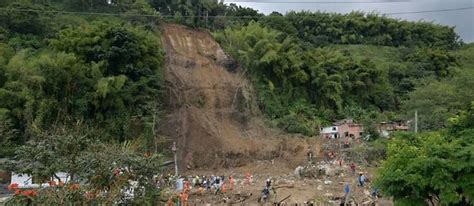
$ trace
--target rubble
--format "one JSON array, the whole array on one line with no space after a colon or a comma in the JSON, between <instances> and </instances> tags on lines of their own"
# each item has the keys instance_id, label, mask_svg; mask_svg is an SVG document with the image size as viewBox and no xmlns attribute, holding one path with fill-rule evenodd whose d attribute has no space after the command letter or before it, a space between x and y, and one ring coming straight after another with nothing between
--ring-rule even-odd
<instances>
[{"instance_id":1,"label":"rubble","mask_svg":"<svg viewBox=\"0 0 474 206\"><path fill-rule=\"evenodd\" d=\"M323 189L323 186L322 185L318 185L316 189L320 191L324 190Z\"/></svg>"}]
</instances>

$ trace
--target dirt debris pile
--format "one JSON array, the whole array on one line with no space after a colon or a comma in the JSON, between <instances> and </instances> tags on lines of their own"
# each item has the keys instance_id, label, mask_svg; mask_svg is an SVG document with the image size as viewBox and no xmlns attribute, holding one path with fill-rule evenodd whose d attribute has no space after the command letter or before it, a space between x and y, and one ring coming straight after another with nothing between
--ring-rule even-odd
<instances>
[{"instance_id":1,"label":"dirt debris pile","mask_svg":"<svg viewBox=\"0 0 474 206\"><path fill-rule=\"evenodd\" d=\"M253 160L268 160L288 157L290 152L292 157L300 157L303 162L306 142L296 138L275 137L279 132L265 127L263 122L258 116L258 111L253 96L252 88L234 61L225 54L219 45L207 31L188 28L180 25L170 24L162 24L162 39L166 52L166 70L165 75L167 100L166 105L171 111L162 122L160 126L160 132L176 141L178 145L178 156L181 169L233 167L243 166Z\"/></svg>"}]
</instances>

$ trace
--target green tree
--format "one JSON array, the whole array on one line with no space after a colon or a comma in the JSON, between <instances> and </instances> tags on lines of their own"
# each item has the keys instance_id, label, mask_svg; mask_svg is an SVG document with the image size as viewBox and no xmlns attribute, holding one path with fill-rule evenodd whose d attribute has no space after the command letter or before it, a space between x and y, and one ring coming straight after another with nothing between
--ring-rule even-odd
<instances>
[{"instance_id":1,"label":"green tree","mask_svg":"<svg viewBox=\"0 0 474 206\"><path fill-rule=\"evenodd\" d=\"M160 195L155 184L154 176L161 172L161 155L145 153L141 146L134 143L128 142L121 144L110 144L102 143L93 134L97 132L92 128L86 126L80 122L71 126L65 127L61 126L50 130L47 132L36 130L35 137L26 144L17 149L14 161L10 164L10 168L19 173L30 175L38 179L60 181L56 174L58 172L65 172L70 175L69 185L76 183L83 183L80 193L64 188L56 188L41 190L40 198L33 198L31 203L40 205L49 204L112 204L129 199L129 204L157 204ZM125 190L131 191L133 199L126 197ZM95 195L86 199L85 192ZM20 203L22 197L15 196L13 202L17 197Z\"/></svg>"},{"instance_id":2,"label":"green tree","mask_svg":"<svg viewBox=\"0 0 474 206\"><path fill-rule=\"evenodd\" d=\"M49 28L51 21L51 16L44 12L47 8L40 4L35 4L31 2L27 1L14 1L8 5L5 11L0 12L0 19L3 19L5 21L0 22L0 25L8 29L12 32L23 34L32 34L44 37L51 33L46 29Z\"/></svg>"},{"instance_id":3,"label":"green tree","mask_svg":"<svg viewBox=\"0 0 474 206\"><path fill-rule=\"evenodd\" d=\"M431 202L431 204L462 205L468 205L474 194L474 179L472 175L474 168L474 158L473 154L474 148L473 140L474 122L474 103L471 108L460 115L451 119L448 131L444 131L417 135L413 134L403 134L396 137L388 146L388 158L379 171L376 183L382 190L386 194L393 196L395 201L401 203L406 202L417 203L422 206L425 201Z\"/></svg>"}]
</instances>

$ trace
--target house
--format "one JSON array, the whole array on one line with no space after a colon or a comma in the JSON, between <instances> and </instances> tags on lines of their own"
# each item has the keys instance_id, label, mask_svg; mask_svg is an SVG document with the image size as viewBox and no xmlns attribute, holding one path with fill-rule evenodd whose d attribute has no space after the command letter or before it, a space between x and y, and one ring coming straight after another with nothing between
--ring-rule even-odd
<instances>
[{"instance_id":1,"label":"house","mask_svg":"<svg viewBox=\"0 0 474 206\"><path fill-rule=\"evenodd\" d=\"M339 137L338 128L339 127L334 125L332 126L324 127L320 128L320 134L324 136L326 138L332 138L334 139Z\"/></svg>"},{"instance_id":2,"label":"house","mask_svg":"<svg viewBox=\"0 0 474 206\"><path fill-rule=\"evenodd\" d=\"M336 122L335 124L338 128L339 137L348 138L358 139L362 137L363 132L363 128L362 124L356 123L351 119L346 119Z\"/></svg>"},{"instance_id":3,"label":"house","mask_svg":"<svg viewBox=\"0 0 474 206\"><path fill-rule=\"evenodd\" d=\"M392 132L401 131L408 131L410 128L408 122L399 121L397 122L381 122L381 123L377 125L378 132L384 137L389 137L389 136Z\"/></svg>"},{"instance_id":4,"label":"house","mask_svg":"<svg viewBox=\"0 0 474 206\"><path fill-rule=\"evenodd\" d=\"M20 174L12 172L11 177L11 184L15 184L14 183L18 184L19 189L20 188L31 188L48 187L49 185L47 181L39 181L37 180L33 177L29 175L24 174ZM55 174L61 181L62 182L66 183L68 182L70 178L68 174L63 172L59 172ZM55 182L58 179L54 179Z\"/></svg>"},{"instance_id":5,"label":"house","mask_svg":"<svg viewBox=\"0 0 474 206\"><path fill-rule=\"evenodd\" d=\"M334 138L332 139L344 137L345 138L355 138L353 139L361 138L363 130L363 126L361 124L355 123L354 123L352 119L345 119L335 122L332 126L324 127L320 128L320 134L327 138Z\"/></svg>"}]
</instances>

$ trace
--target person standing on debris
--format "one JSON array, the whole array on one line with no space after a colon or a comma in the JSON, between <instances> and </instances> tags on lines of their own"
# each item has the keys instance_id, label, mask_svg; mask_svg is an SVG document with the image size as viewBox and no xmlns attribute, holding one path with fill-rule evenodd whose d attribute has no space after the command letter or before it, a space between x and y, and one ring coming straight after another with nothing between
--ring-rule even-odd
<instances>
[{"instance_id":1,"label":"person standing on debris","mask_svg":"<svg viewBox=\"0 0 474 206\"><path fill-rule=\"evenodd\" d=\"M180 204L178 205L183 206L187 206L188 204L187 205L188 198L187 194L185 192L181 192L179 196L180 202L179 202Z\"/></svg>"},{"instance_id":2,"label":"person standing on debris","mask_svg":"<svg viewBox=\"0 0 474 206\"><path fill-rule=\"evenodd\" d=\"M365 179L366 179L363 173L361 172L360 171L358 179L359 183L360 186L363 187L364 187Z\"/></svg>"},{"instance_id":3,"label":"person standing on debris","mask_svg":"<svg viewBox=\"0 0 474 206\"><path fill-rule=\"evenodd\" d=\"M350 188L349 183L346 183L344 189L345 195L345 199L347 196L350 192Z\"/></svg>"},{"instance_id":4,"label":"person standing on debris","mask_svg":"<svg viewBox=\"0 0 474 206\"><path fill-rule=\"evenodd\" d=\"M172 200L172 198L169 198L166 205L169 206L174 206L175 205Z\"/></svg>"},{"instance_id":5,"label":"person standing on debris","mask_svg":"<svg viewBox=\"0 0 474 206\"><path fill-rule=\"evenodd\" d=\"M210 181L206 176L204 179L203 177L203 187L209 192L211 190L211 186Z\"/></svg>"},{"instance_id":6,"label":"person standing on debris","mask_svg":"<svg viewBox=\"0 0 474 206\"><path fill-rule=\"evenodd\" d=\"M221 185L223 186L221 188L223 189L221 189L222 193L226 193L227 191L227 185L223 180Z\"/></svg>"},{"instance_id":7,"label":"person standing on debris","mask_svg":"<svg viewBox=\"0 0 474 206\"><path fill-rule=\"evenodd\" d=\"M193 180L193 186L196 187L201 186L200 183L201 182L199 176L196 175L194 179Z\"/></svg>"},{"instance_id":8,"label":"person standing on debris","mask_svg":"<svg viewBox=\"0 0 474 206\"><path fill-rule=\"evenodd\" d=\"M233 176L231 176L233 175L229 176L229 189L232 190L233 190L235 182Z\"/></svg>"},{"instance_id":9,"label":"person standing on debris","mask_svg":"<svg viewBox=\"0 0 474 206\"><path fill-rule=\"evenodd\" d=\"M248 172L247 171L246 176L245 184L250 185L251 183L251 174Z\"/></svg>"},{"instance_id":10,"label":"person standing on debris","mask_svg":"<svg viewBox=\"0 0 474 206\"><path fill-rule=\"evenodd\" d=\"M263 202L267 202L269 198L270 193L270 189L267 187L265 187L262 191L262 198Z\"/></svg>"},{"instance_id":11,"label":"person standing on debris","mask_svg":"<svg viewBox=\"0 0 474 206\"><path fill-rule=\"evenodd\" d=\"M268 178L266 181L265 185L267 188L271 188L271 183L272 183L271 179Z\"/></svg>"},{"instance_id":12,"label":"person standing on debris","mask_svg":"<svg viewBox=\"0 0 474 206\"><path fill-rule=\"evenodd\" d=\"M312 164L313 160L313 153L310 146L309 148L308 146L307 156L309 165L310 164Z\"/></svg>"},{"instance_id":13,"label":"person standing on debris","mask_svg":"<svg viewBox=\"0 0 474 206\"><path fill-rule=\"evenodd\" d=\"M189 192L191 188L190 186L190 182L188 181L184 181L184 190L185 192Z\"/></svg>"},{"instance_id":14,"label":"person standing on debris","mask_svg":"<svg viewBox=\"0 0 474 206\"><path fill-rule=\"evenodd\" d=\"M354 163L351 163L350 168L353 175L355 174L356 166Z\"/></svg>"},{"instance_id":15,"label":"person standing on debris","mask_svg":"<svg viewBox=\"0 0 474 206\"><path fill-rule=\"evenodd\" d=\"M377 187L373 187L372 193L371 194L374 199L377 199L378 197L378 188Z\"/></svg>"},{"instance_id":16,"label":"person standing on debris","mask_svg":"<svg viewBox=\"0 0 474 206\"><path fill-rule=\"evenodd\" d=\"M221 190L221 181L219 176L217 176L214 184L215 190L215 194L218 194Z\"/></svg>"},{"instance_id":17,"label":"person standing on debris","mask_svg":"<svg viewBox=\"0 0 474 206\"><path fill-rule=\"evenodd\" d=\"M178 177L178 179L176 181L176 190L178 191L182 191L184 186L183 187L184 183L183 184L184 180L184 179L180 177Z\"/></svg>"}]
</instances>

